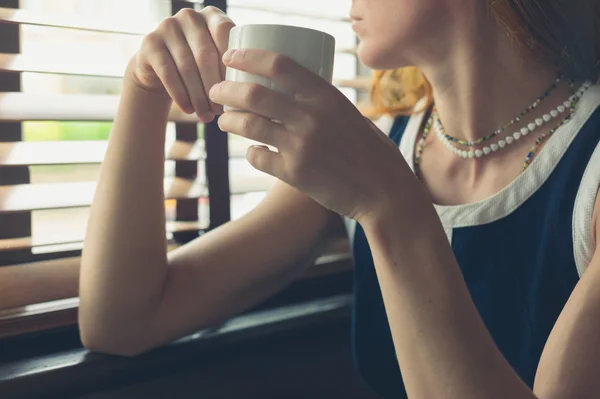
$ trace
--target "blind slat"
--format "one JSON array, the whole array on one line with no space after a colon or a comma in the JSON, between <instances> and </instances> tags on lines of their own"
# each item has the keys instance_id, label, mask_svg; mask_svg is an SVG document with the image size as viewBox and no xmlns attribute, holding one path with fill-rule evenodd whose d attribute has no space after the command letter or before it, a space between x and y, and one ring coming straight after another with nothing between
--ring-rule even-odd
<instances>
[{"instance_id":1,"label":"blind slat","mask_svg":"<svg viewBox=\"0 0 600 399\"><path fill-rule=\"evenodd\" d=\"M122 78L127 65L117 63L111 64L104 60L100 62L90 62L94 60L78 59L74 62L71 58L67 63L62 57L48 58L34 57L30 55L16 54L8 54L0 53L0 71L19 72L45 73L50 74L76 75L98 77ZM335 53L342 54L356 55L356 49L337 49Z\"/></svg>"},{"instance_id":2,"label":"blind slat","mask_svg":"<svg viewBox=\"0 0 600 399\"><path fill-rule=\"evenodd\" d=\"M24 264L0 267L0 276L2 276L2 294L0 294L0 315L10 310L38 303L74 297L78 295L78 286L80 258L71 257L56 260L42 261Z\"/></svg>"},{"instance_id":3,"label":"blind slat","mask_svg":"<svg viewBox=\"0 0 600 399\"><path fill-rule=\"evenodd\" d=\"M372 82L371 77L362 77L354 79L340 79L335 81L335 85L339 87L346 88L350 88L360 90L369 90L371 86Z\"/></svg>"},{"instance_id":4,"label":"blind slat","mask_svg":"<svg viewBox=\"0 0 600 399\"><path fill-rule=\"evenodd\" d=\"M228 144L229 156L231 158L245 158L248 148L255 143L248 140L242 139L244 140L229 140Z\"/></svg>"},{"instance_id":5,"label":"blind slat","mask_svg":"<svg viewBox=\"0 0 600 399\"><path fill-rule=\"evenodd\" d=\"M66 208L88 206L92 202L97 182L77 182L75 183L49 183L27 184L8 186L0 186L0 214L34 210ZM164 183L166 199L176 199L199 198L206 195L205 183L200 179L190 180L179 178L166 179Z\"/></svg>"},{"instance_id":6,"label":"blind slat","mask_svg":"<svg viewBox=\"0 0 600 399\"><path fill-rule=\"evenodd\" d=\"M244 4L236 2L229 2L229 9L234 9L265 12L273 14L290 15L307 18L325 20L337 22L351 22L351 18L332 15L328 15L317 11L307 11L289 7L273 7L269 5L251 4Z\"/></svg>"},{"instance_id":7,"label":"blind slat","mask_svg":"<svg viewBox=\"0 0 600 399\"><path fill-rule=\"evenodd\" d=\"M78 59L74 63L72 58L67 61L60 57L49 58L36 57L20 54L8 54L0 53L0 72L6 71L13 72L28 72L58 74L76 75L119 78L123 76L126 66L121 64L110 64L105 61L101 62L90 62L84 59Z\"/></svg>"},{"instance_id":8,"label":"blind slat","mask_svg":"<svg viewBox=\"0 0 600 399\"><path fill-rule=\"evenodd\" d=\"M0 214L37 210L82 207L91 205L96 187L96 182L76 182L72 183L42 183L5 186L0 186ZM205 181L201 178L194 180L179 178L165 179L165 199L196 199L207 195ZM267 191L275 181L271 176L261 174L234 176L230 178L231 190L232 195Z\"/></svg>"},{"instance_id":9,"label":"blind slat","mask_svg":"<svg viewBox=\"0 0 600 399\"><path fill-rule=\"evenodd\" d=\"M14 93L0 93L0 121L11 121L15 122L24 121L112 121L115 117L119 101L119 96L113 95L65 95ZM185 114L175 105L171 110L169 117L171 121L186 123L199 123L198 117Z\"/></svg>"},{"instance_id":10,"label":"blind slat","mask_svg":"<svg viewBox=\"0 0 600 399\"><path fill-rule=\"evenodd\" d=\"M229 177L231 194L234 195L268 191L269 189L274 183L276 179L268 175L260 173L254 173L252 174L234 174Z\"/></svg>"},{"instance_id":11,"label":"blind slat","mask_svg":"<svg viewBox=\"0 0 600 399\"><path fill-rule=\"evenodd\" d=\"M101 163L104 157L107 145L107 141L56 141L54 142L14 142L0 143L0 166L58 165L73 164L90 164ZM194 143L176 141L167 146L165 150L166 159L175 161L186 160L203 160L205 156L203 141L198 140Z\"/></svg>"},{"instance_id":12,"label":"blind slat","mask_svg":"<svg viewBox=\"0 0 600 399\"><path fill-rule=\"evenodd\" d=\"M115 118L120 96L112 95L60 95L16 93L0 93L0 121L18 122L23 121L111 121ZM173 106L169 116L169 120L182 123L200 123L195 114L189 115L185 114L178 107ZM342 80L335 83L342 87L348 87L368 89L371 79L355 79L353 80Z\"/></svg>"},{"instance_id":13,"label":"blind slat","mask_svg":"<svg viewBox=\"0 0 600 399\"><path fill-rule=\"evenodd\" d=\"M0 167L9 166L52 165L79 164L92 164L101 163L104 157L107 145L107 141L57 141L53 142L14 142L0 143ZM199 140L193 143L181 141L175 141L167 145L165 151L166 160L176 161L189 160L204 160L206 156L203 141ZM247 148L252 144L241 140L232 140L229 144L229 153L231 158L245 158Z\"/></svg>"},{"instance_id":14,"label":"blind slat","mask_svg":"<svg viewBox=\"0 0 600 399\"><path fill-rule=\"evenodd\" d=\"M64 244L73 244L82 243L85 236L75 237L71 234L67 237L63 237L60 233L53 232L43 236L34 238L32 237L26 237L6 239L0 239L0 252L23 250L29 250L34 247L50 246ZM168 221L166 225L166 231L169 233L176 233L201 230L207 227L196 221Z\"/></svg>"},{"instance_id":15,"label":"blind slat","mask_svg":"<svg viewBox=\"0 0 600 399\"><path fill-rule=\"evenodd\" d=\"M357 55L357 48L338 48L340 49L336 49L336 52L340 54L344 54Z\"/></svg>"},{"instance_id":16,"label":"blind slat","mask_svg":"<svg viewBox=\"0 0 600 399\"><path fill-rule=\"evenodd\" d=\"M78 301L75 302L71 301L62 307L51 304L40 304L36 307L27 307L18 311L4 311L0 312L0 339L13 336L72 325L77 323L77 311ZM57 301L60 302L68 302L66 301Z\"/></svg>"},{"instance_id":17,"label":"blind slat","mask_svg":"<svg viewBox=\"0 0 600 399\"><path fill-rule=\"evenodd\" d=\"M131 24L126 25L110 23L105 21L101 22L91 19L82 18L78 16L72 16L59 14L45 13L38 13L24 9L18 9L4 8L0 7L0 23L22 24L74 29L107 33L133 35L141 35L151 30L153 26L146 26L132 29Z\"/></svg>"}]
</instances>

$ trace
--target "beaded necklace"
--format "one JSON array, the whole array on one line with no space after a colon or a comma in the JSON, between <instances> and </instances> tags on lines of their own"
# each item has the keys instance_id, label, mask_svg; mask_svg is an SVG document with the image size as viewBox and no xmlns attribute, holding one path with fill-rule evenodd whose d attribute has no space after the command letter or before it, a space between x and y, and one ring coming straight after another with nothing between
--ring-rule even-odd
<instances>
[{"instance_id":1,"label":"beaded necklace","mask_svg":"<svg viewBox=\"0 0 600 399\"><path fill-rule=\"evenodd\" d=\"M537 138L534 144L528 153L524 161L522 171L525 171L530 164L533 156L543 141L548 138L552 136L560 127L569 122L572 118L576 108L583 94L591 87L592 83L590 82L585 82L575 96L570 97L573 99L570 105L569 113L558 125L551 129L546 133L544 133Z\"/></svg>"},{"instance_id":2,"label":"beaded necklace","mask_svg":"<svg viewBox=\"0 0 600 399\"><path fill-rule=\"evenodd\" d=\"M581 86L568 100L560 106L565 108L564 112L568 109L567 115L554 127L547 132L540 135L536 140L534 144L528 153L524 161L522 171L525 171L530 164L534 155L544 141L550 137L561 127L570 121L581 98L586 91L592 86L592 82L586 81ZM419 168L421 162L426 140L435 122L436 113L434 109L426 123L423 134L417 143L414 161L415 173L418 179L422 181Z\"/></svg>"},{"instance_id":3,"label":"beaded necklace","mask_svg":"<svg viewBox=\"0 0 600 399\"><path fill-rule=\"evenodd\" d=\"M477 157L478 158L491 154L493 152L503 149L513 143L554 119L569 110L572 103L583 95L587 89L586 82L576 91L574 91L570 98L556 108L545 114L541 117L535 119L535 123L531 121L528 125L488 146L475 150L471 149L467 150L463 150L457 147L449 140L444 127L435 109L433 113L433 125L439 138L446 147L456 155L464 159ZM570 87L573 88L573 83Z\"/></svg>"},{"instance_id":4,"label":"beaded necklace","mask_svg":"<svg viewBox=\"0 0 600 399\"><path fill-rule=\"evenodd\" d=\"M559 75L547 90L528 107L512 120L490 134L472 141L468 141L448 135L445 131L441 132L442 136L448 141L462 146L471 147L490 140L505 131L509 127L521 121L524 116L525 116L538 107L541 102L548 97L561 81L562 77ZM527 132L524 133L526 136Z\"/></svg>"}]
</instances>

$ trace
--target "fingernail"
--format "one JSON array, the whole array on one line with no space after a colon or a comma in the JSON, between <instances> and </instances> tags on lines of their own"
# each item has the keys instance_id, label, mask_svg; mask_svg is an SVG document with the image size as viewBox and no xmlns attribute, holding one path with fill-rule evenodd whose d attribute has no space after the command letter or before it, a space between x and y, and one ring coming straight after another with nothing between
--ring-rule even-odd
<instances>
[{"instance_id":1,"label":"fingernail","mask_svg":"<svg viewBox=\"0 0 600 399\"><path fill-rule=\"evenodd\" d=\"M210 90L209 92L209 96L211 99L214 98L215 95L218 89L219 83L213 85Z\"/></svg>"},{"instance_id":2,"label":"fingernail","mask_svg":"<svg viewBox=\"0 0 600 399\"><path fill-rule=\"evenodd\" d=\"M229 49L223 56L223 61L224 63L228 63L232 61L233 57L236 52L236 49Z\"/></svg>"},{"instance_id":3,"label":"fingernail","mask_svg":"<svg viewBox=\"0 0 600 399\"><path fill-rule=\"evenodd\" d=\"M203 113L200 117L201 121L205 123L209 123L210 122L214 119L215 115L211 112L206 112L208 113Z\"/></svg>"}]
</instances>

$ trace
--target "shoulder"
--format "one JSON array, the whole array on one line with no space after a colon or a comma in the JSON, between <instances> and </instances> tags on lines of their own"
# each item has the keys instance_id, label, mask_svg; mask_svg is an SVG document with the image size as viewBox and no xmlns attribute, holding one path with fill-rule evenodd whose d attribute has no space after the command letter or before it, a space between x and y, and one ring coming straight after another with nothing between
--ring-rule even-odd
<instances>
[{"instance_id":1,"label":"shoulder","mask_svg":"<svg viewBox=\"0 0 600 399\"><path fill-rule=\"evenodd\" d=\"M554 151L563 151L565 155L554 161L551 166L559 172L553 176L559 176L569 189L568 200L574 199L574 203L569 201L569 208L564 212L572 212L571 227L573 250L577 271L580 277L587 269L600 244L597 239L600 226L600 198L598 194L600 190L600 85L592 85L582 98L572 119L555 143ZM543 149L547 152L553 148Z\"/></svg>"},{"instance_id":2,"label":"shoulder","mask_svg":"<svg viewBox=\"0 0 600 399\"><path fill-rule=\"evenodd\" d=\"M589 234L591 234L590 239L594 249L594 254L599 253L600 249L600 243L598 239L600 235L600 183L596 190L596 195L594 203L593 211L592 216L592 225ZM597 169L597 173L600 173L600 164ZM600 181L600 176L598 178Z\"/></svg>"},{"instance_id":3,"label":"shoulder","mask_svg":"<svg viewBox=\"0 0 600 399\"><path fill-rule=\"evenodd\" d=\"M593 210L587 210L592 213L591 220L591 225L587 232L589 247L587 259L589 262L593 256L600 252L600 242L597 237L600 237L600 138L596 144L596 147L588 164L582 181L578 195L579 202L583 204L577 210L577 203L575 213L585 213L585 206L584 201L593 205ZM598 133L598 137L600 137L600 105L598 105L586 122L587 128ZM590 89L597 98L600 98L600 85L595 85ZM586 200L586 190L589 198ZM593 192L594 198L589 197ZM580 275L584 272L580 269ZM575 216L574 223L577 223ZM573 229L577 229L576 225Z\"/></svg>"}]
</instances>

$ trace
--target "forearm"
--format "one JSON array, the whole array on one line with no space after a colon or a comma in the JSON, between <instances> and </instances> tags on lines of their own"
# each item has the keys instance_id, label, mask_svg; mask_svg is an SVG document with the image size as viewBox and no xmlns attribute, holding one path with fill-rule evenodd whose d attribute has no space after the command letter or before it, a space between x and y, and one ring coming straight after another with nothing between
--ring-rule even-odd
<instances>
[{"instance_id":1,"label":"forearm","mask_svg":"<svg viewBox=\"0 0 600 399\"><path fill-rule=\"evenodd\" d=\"M171 102L167 96L148 92L139 87L132 79L129 69L124 80L120 106L115 120L91 212L82 259L81 282L81 323L84 329L97 324L103 328L112 328L110 324L119 323L120 319L132 321L135 316L142 318L160 295L167 273L163 182L165 129Z\"/></svg>"},{"instance_id":2,"label":"forearm","mask_svg":"<svg viewBox=\"0 0 600 399\"><path fill-rule=\"evenodd\" d=\"M370 244L400 366L409 398L437 399L503 399L510 398L517 399L534 398L533 394L520 379L498 350L483 323L472 301L461 273L433 207L420 205L408 212L401 210L392 215L362 223Z\"/></svg>"}]
</instances>

